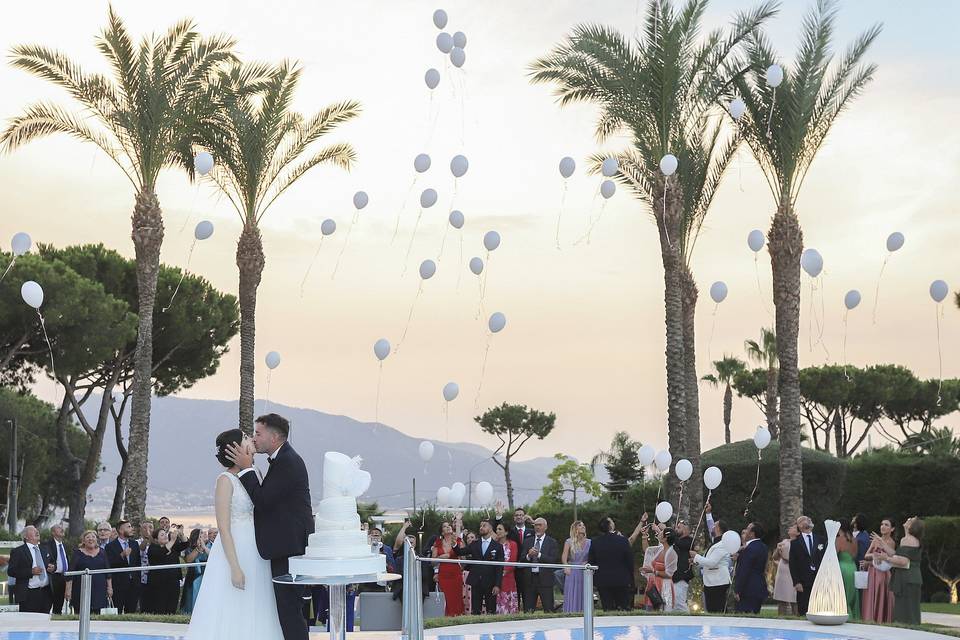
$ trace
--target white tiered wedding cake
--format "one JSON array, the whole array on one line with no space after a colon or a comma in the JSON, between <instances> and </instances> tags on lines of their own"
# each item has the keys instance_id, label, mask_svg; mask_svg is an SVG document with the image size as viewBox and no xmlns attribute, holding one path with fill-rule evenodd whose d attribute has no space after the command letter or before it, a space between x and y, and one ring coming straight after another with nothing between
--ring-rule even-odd
<instances>
[{"instance_id":1,"label":"white tiered wedding cake","mask_svg":"<svg viewBox=\"0 0 960 640\"><path fill-rule=\"evenodd\" d=\"M323 498L315 515L315 532L309 536L305 555L289 559L289 568L291 575L317 577L365 575L380 573L386 571L385 556L372 550L366 531L362 530L356 502L356 498L364 493L370 485L371 477L369 473L360 469L360 458L351 458L339 452L327 452L324 457L323 478Z\"/></svg>"}]
</instances>

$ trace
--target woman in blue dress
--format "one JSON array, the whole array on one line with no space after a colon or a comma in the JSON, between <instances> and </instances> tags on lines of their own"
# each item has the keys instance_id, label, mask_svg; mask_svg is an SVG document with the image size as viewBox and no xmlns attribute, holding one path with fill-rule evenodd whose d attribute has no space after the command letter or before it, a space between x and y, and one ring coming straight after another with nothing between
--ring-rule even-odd
<instances>
[{"instance_id":1,"label":"woman in blue dress","mask_svg":"<svg viewBox=\"0 0 960 640\"><path fill-rule=\"evenodd\" d=\"M105 552L100 548L97 533L92 530L88 530L82 535L80 548L75 551L71 560L69 570L76 571L108 569L108 562ZM93 574L91 578L91 590L90 607L92 613L99 614L100 610L108 606L108 598L112 598L112 586L109 574ZM79 611L81 594L80 581L80 576L75 576L66 580L65 591L65 600L69 601L75 614Z\"/></svg>"},{"instance_id":2,"label":"woman in blue dress","mask_svg":"<svg viewBox=\"0 0 960 640\"><path fill-rule=\"evenodd\" d=\"M201 586L204 567L188 567L183 591L181 607L184 613L192 613ZM209 550L206 545L205 532L200 529L194 529L191 533L187 548L182 553L185 563L207 562Z\"/></svg>"}]
</instances>

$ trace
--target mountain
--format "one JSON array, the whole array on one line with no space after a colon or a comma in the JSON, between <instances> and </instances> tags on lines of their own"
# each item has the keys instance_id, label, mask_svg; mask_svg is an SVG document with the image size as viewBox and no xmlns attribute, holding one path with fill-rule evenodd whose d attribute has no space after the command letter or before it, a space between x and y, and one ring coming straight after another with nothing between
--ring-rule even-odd
<instances>
[{"instance_id":1,"label":"mountain","mask_svg":"<svg viewBox=\"0 0 960 640\"><path fill-rule=\"evenodd\" d=\"M434 442L435 451L432 460L426 465L419 459L418 448L421 440L384 425L357 421L348 417L270 403L270 409L291 420L291 443L305 460L311 477L311 494L315 503L319 501L322 491L322 459L325 451L334 450L363 458L363 467L372 474L372 486L361 499L391 509L410 507L412 499L413 478L416 478L417 504L434 501L438 487L458 481L468 484L471 468L473 483L485 480L494 485L496 496L506 502L505 486L502 470L489 458L493 451L476 444ZM216 477L222 470L214 455L216 434L236 424L237 402L166 397L153 399L148 477L148 512L153 516L164 510L212 512L212 492ZM102 458L104 471L92 487L88 513L100 515L109 511L121 463L112 430L105 439ZM511 464L516 503L528 504L538 497L547 475L557 462L552 458L539 458ZM99 403L92 398L86 405L91 413ZM265 470L265 461L258 456L258 465ZM257 401L257 408L264 406L262 401Z\"/></svg>"}]
</instances>

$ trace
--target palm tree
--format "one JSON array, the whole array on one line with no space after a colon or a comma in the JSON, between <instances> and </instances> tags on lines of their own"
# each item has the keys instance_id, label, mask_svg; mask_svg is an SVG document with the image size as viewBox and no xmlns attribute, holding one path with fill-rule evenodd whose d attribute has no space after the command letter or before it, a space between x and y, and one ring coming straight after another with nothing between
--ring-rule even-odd
<instances>
[{"instance_id":1,"label":"palm tree","mask_svg":"<svg viewBox=\"0 0 960 640\"><path fill-rule=\"evenodd\" d=\"M239 299L241 315L241 343L239 427L249 433L253 428L255 392L255 330L257 291L265 264L265 258L259 224L265 214L280 195L311 169L321 164L330 164L349 170L356 158L353 147L343 142L318 148L314 144L339 125L355 117L361 111L358 102L346 101L328 106L308 118L292 109L292 101L302 72L295 63L285 62L271 69L260 65L237 65L220 73L211 88L212 94L220 96L220 115L214 125L204 130L201 141L218 160L217 166L209 175L235 208L243 225L237 247L236 260L239 272Z\"/></svg>"},{"instance_id":2,"label":"palm tree","mask_svg":"<svg viewBox=\"0 0 960 640\"><path fill-rule=\"evenodd\" d=\"M730 445L731 441L730 427L732 410L732 392L731 383L735 375L746 370L746 364L739 359L731 356L724 356L724 358L713 362L715 373L703 376L703 380L711 383L714 387L725 386L723 401L723 418L725 430L725 443Z\"/></svg>"},{"instance_id":3,"label":"palm tree","mask_svg":"<svg viewBox=\"0 0 960 640\"><path fill-rule=\"evenodd\" d=\"M804 178L824 140L838 117L872 79L876 68L874 64L861 64L865 54L880 32L880 25L872 26L855 40L841 59L834 64L832 46L836 13L835 1L820 0L805 18L796 63L784 68L784 80L775 90L765 82L765 70L779 60L763 33L757 30L747 41L746 52L751 68L750 75L736 78L736 94L746 103L746 111L739 121L739 128L767 179L776 206L768 236L768 249L771 256L779 365L780 522L783 533L802 511L802 474L800 444L800 406L798 356L798 338L800 307L800 258L803 247L803 236L795 206Z\"/></svg>"},{"instance_id":4,"label":"palm tree","mask_svg":"<svg viewBox=\"0 0 960 640\"><path fill-rule=\"evenodd\" d=\"M765 398L765 408L767 427L773 440L779 437L778 420L778 356L776 335L773 330L766 328L761 328L761 341L745 340L744 346L749 360L765 366L767 370L767 380Z\"/></svg>"},{"instance_id":5,"label":"palm tree","mask_svg":"<svg viewBox=\"0 0 960 640\"><path fill-rule=\"evenodd\" d=\"M910 434L900 445L901 451L914 453L920 455L937 455L945 457L960 457L960 438L956 437L950 427L932 427L924 429L917 433Z\"/></svg>"},{"instance_id":6,"label":"palm tree","mask_svg":"<svg viewBox=\"0 0 960 640\"><path fill-rule=\"evenodd\" d=\"M532 82L555 84L561 106L586 100L601 107L595 135L600 143L616 135L628 136L630 147L613 155L619 162L616 180L648 206L658 229L664 274L669 447L675 458L690 457L696 470L691 486L699 489L699 431L695 369L692 322L697 292L688 268L689 253L719 182L737 144L734 139L721 141L720 123L708 119L720 96L729 90L735 76L744 71L735 67L733 52L749 33L775 12L775 2L766 2L752 12L739 14L728 34L716 30L699 44L700 23L708 0L688 0L678 12L669 0L650 0L642 35L632 42L612 28L592 25L576 27L567 41L532 65ZM668 153L678 157L679 168L674 178L666 178L659 169L660 159ZM595 170L605 155L593 158ZM686 297L683 279L688 278ZM697 505L696 495L689 504Z\"/></svg>"},{"instance_id":7,"label":"palm tree","mask_svg":"<svg viewBox=\"0 0 960 640\"><path fill-rule=\"evenodd\" d=\"M58 132L98 146L123 172L135 190L135 205L132 218L132 234L137 266L139 324L135 360L130 428L126 515L135 522L143 517L147 483L147 462L150 419L153 320L161 244L164 236L163 217L155 187L160 171L168 166L183 169L193 180L193 144L200 128L215 114L215 106L199 98L208 78L218 66L232 60L233 39L221 35L203 39L188 19L175 24L162 36L149 35L135 45L123 22L111 7L108 14L108 24L95 43L111 69L110 75L88 73L59 51L36 45L23 45L12 48L11 64L65 89L79 106L83 115L75 114L55 104L39 102L25 108L22 114L12 119L0 138L3 150L9 152L29 142Z\"/></svg>"}]
</instances>

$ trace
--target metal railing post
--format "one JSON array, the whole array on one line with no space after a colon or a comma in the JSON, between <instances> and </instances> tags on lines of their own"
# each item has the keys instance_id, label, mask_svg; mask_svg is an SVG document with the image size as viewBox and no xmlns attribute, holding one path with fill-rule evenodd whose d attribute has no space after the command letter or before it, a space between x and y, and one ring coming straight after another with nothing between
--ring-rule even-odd
<instances>
[{"instance_id":1,"label":"metal railing post","mask_svg":"<svg viewBox=\"0 0 960 640\"><path fill-rule=\"evenodd\" d=\"M414 552L409 540L405 540L403 550L403 571L402 594L402 613L401 636L402 640L410 640L414 637L413 628L412 609L415 596L414 583L413 579L415 571L414 566L416 563Z\"/></svg>"},{"instance_id":2,"label":"metal railing post","mask_svg":"<svg viewBox=\"0 0 960 640\"><path fill-rule=\"evenodd\" d=\"M584 640L592 640L594 635L593 582L594 572L592 567L583 569L583 636Z\"/></svg>"},{"instance_id":3,"label":"metal railing post","mask_svg":"<svg viewBox=\"0 0 960 640\"><path fill-rule=\"evenodd\" d=\"M79 640L88 640L90 629L92 586L92 576L88 568L81 576L80 592L79 631Z\"/></svg>"},{"instance_id":4,"label":"metal railing post","mask_svg":"<svg viewBox=\"0 0 960 640\"><path fill-rule=\"evenodd\" d=\"M412 614L412 629L413 634L409 640L423 640L424 636L423 616L422 575L422 564L417 556L414 554L412 562L414 566L414 584L413 588L414 596L412 600L411 610Z\"/></svg>"}]
</instances>

